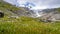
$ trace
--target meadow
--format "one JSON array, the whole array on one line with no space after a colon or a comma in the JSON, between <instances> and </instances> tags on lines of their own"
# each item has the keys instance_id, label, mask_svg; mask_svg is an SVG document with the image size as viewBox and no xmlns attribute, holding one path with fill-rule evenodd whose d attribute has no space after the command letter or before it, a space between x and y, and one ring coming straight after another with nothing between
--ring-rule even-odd
<instances>
[{"instance_id":1,"label":"meadow","mask_svg":"<svg viewBox=\"0 0 60 34\"><path fill-rule=\"evenodd\" d=\"M3 17L5 18L0 18L0 34L60 34L60 22L50 23L46 23L38 21L37 20L37 19L29 17L20 17L16 19L17 18L11 18Z\"/></svg>"}]
</instances>

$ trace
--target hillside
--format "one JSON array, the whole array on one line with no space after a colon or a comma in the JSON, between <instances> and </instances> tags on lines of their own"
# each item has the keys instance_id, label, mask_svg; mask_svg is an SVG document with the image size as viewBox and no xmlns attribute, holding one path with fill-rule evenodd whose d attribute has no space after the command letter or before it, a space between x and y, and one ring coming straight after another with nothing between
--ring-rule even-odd
<instances>
[{"instance_id":1,"label":"hillside","mask_svg":"<svg viewBox=\"0 0 60 34\"><path fill-rule=\"evenodd\" d=\"M40 21L41 20L37 18L33 18L29 16L35 16L35 13L33 11L29 10L27 9L29 8L23 7L19 7L19 8L12 5L8 3L2 1L1 3L0 1L0 11L3 12L5 16L3 17L5 18L0 18L0 34L60 34L60 22L50 22L52 23L48 22L44 22ZM60 9L59 8L59 10L60 10ZM30 11L31 11L31 12L30 13ZM22 15L23 15L23 16L22 17Z\"/></svg>"},{"instance_id":2,"label":"hillside","mask_svg":"<svg viewBox=\"0 0 60 34\"><path fill-rule=\"evenodd\" d=\"M3 11L6 16L12 15L16 15L9 10L15 11L13 10L17 10L19 9L15 7L8 3L4 2L0 2L0 11Z\"/></svg>"},{"instance_id":3,"label":"hillside","mask_svg":"<svg viewBox=\"0 0 60 34\"><path fill-rule=\"evenodd\" d=\"M23 7L17 7L5 2L0 2L0 9L6 13L7 11L9 15L14 15L21 16L25 16L34 17L35 15L35 13L31 10L27 9L29 8Z\"/></svg>"}]
</instances>

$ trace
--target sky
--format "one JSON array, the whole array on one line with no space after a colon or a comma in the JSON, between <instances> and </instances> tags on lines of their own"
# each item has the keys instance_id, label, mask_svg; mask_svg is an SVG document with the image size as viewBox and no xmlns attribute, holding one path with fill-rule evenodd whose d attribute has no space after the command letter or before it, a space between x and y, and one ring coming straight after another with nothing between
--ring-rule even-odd
<instances>
[{"instance_id":1,"label":"sky","mask_svg":"<svg viewBox=\"0 0 60 34\"><path fill-rule=\"evenodd\" d=\"M22 4L26 3L27 2L33 3L35 6L32 7L32 9L44 9L51 8L55 8L60 7L60 0L5 0L5 1L10 3L14 5L20 6L24 6Z\"/></svg>"}]
</instances>

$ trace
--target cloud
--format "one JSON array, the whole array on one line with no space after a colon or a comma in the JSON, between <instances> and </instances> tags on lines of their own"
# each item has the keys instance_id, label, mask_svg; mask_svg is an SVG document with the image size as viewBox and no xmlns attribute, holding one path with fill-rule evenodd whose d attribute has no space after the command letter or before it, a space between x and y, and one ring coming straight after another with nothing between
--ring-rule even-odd
<instances>
[{"instance_id":1,"label":"cloud","mask_svg":"<svg viewBox=\"0 0 60 34\"><path fill-rule=\"evenodd\" d=\"M19 5L23 4L27 2L34 3L36 6L32 8L39 9L39 8L42 9L49 8L60 7L60 0L6 0L6 1L11 3L14 4L21 6Z\"/></svg>"},{"instance_id":2,"label":"cloud","mask_svg":"<svg viewBox=\"0 0 60 34\"><path fill-rule=\"evenodd\" d=\"M14 5L15 4L17 3L15 1L17 0L3 0Z\"/></svg>"}]
</instances>

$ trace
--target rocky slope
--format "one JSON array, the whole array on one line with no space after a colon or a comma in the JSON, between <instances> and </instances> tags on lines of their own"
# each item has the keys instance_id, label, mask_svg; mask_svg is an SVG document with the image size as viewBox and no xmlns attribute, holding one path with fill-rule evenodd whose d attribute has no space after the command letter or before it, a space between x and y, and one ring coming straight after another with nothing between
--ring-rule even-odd
<instances>
[{"instance_id":1,"label":"rocky slope","mask_svg":"<svg viewBox=\"0 0 60 34\"><path fill-rule=\"evenodd\" d=\"M45 9L38 13L41 13L39 14L43 16L39 17L44 21L47 21L45 22L50 21L60 21L60 11L56 9L58 9L59 8L55 8L51 9Z\"/></svg>"},{"instance_id":2,"label":"rocky slope","mask_svg":"<svg viewBox=\"0 0 60 34\"><path fill-rule=\"evenodd\" d=\"M34 17L35 13L31 10L27 9L29 8L23 7L17 7L10 4L3 1L0 1L0 11L3 11L5 15L12 16L12 15L15 16L15 15L18 16L25 16Z\"/></svg>"}]
</instances>

